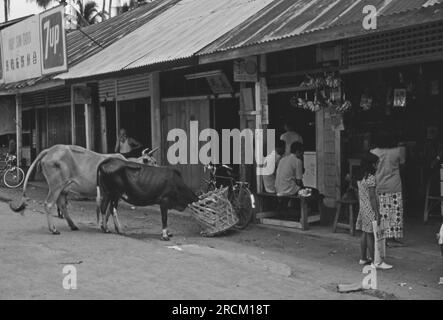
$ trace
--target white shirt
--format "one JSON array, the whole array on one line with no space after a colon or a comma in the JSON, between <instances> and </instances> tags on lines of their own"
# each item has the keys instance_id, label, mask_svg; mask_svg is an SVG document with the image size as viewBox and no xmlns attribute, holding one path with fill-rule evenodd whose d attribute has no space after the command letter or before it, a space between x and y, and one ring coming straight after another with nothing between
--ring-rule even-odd
<instances>
[{"instance_id":1,"label":"white shirt","mask_svg":"<svg viewBox=\"0 0 443 320\"><path fill-rule=\"evenodd\" d=\"M264 175L263 178L263 182L265 190L268 193L276 193L275 183L276 179L276 175L275 170L273 174L269 175ZM273 150L265 159L264 162L264 166L267 167L269 166L272 167L272 163L276 163L275 164L274 168L277 169L279 163L282 157Z\"/></svg>"},{"instance_id":2,"label":"white shirt","mask_svg":"<svg viewBox=\"0 0 443 320\"><path fill-rule=\"evenodd\" d=\"M290 156L286 156L281 159L277 168L276 181L275 185L278 196L291 195L295 195L302 188L296 184L296 180L303 180L303 162L293 154L288 155Z\"/></svg>"}]
</instances>

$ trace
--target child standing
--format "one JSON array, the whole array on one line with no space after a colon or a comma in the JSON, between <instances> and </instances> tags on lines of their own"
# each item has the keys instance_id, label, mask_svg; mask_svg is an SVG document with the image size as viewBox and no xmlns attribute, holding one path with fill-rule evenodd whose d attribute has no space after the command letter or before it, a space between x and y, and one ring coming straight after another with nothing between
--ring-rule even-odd
<instances>
[{"instance_id":1,"label":"child standing","mask_svg":"<svg viewBox=\"0 0 443 320\"><path fill-rule=\"evenodd\" d=\"M358 178L358 182L359 202L360 208L356 224L356 229L362 231L361 242L361 258L359 262L360 265L365 265L374 262L376 268L387 270L393 267L381 261L375 261L374 258L375 243L373 221L380 221L378 200L376 193L376 181L375 176L378 157L372 154L368 154L362 161L360 176Z\"/></svg>"}]
</instances>

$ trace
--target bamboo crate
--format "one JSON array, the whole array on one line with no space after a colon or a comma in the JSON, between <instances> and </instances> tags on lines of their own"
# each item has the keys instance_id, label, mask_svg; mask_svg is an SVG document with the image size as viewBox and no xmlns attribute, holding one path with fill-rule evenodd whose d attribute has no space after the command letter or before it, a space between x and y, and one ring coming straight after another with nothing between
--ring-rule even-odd
<instances>
[{"instance_id":1,"label":"bamboo crate","mask_svg":"<svg viewBox=\"0 0 443 320\"><path fill-rule=\"evenodd\" d=\"M221 188L199 196L199 201L193 203L189 205L194 217L203 228L202 235L207 237L216 236L234 227L239 221L228 198L228 188Z\"/></svg>"}]
</instances>

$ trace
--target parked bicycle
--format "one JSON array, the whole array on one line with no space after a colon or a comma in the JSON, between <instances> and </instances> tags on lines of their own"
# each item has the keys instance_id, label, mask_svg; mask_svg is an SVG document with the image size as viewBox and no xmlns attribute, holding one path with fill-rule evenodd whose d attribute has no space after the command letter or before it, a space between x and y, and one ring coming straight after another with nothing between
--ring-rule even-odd
<instances>
[{"instance_id":1,"label":"parked bicycle","mask_svg":"<svg viewBox=\"0 0 443 320\"><path fill-rule=\"evenodd\" d=\"M14 155L6 154L3 161L0 161L0 175L3 175L3 181L6 186L13 189L20 187L23 182L25 177L25 173L21 168L16 165L17 161L17 157Z\"/></svg>"},{"instance_id":2,"label":"parked bicycle","mask_svg":"<svg viewBox=\"0 0 443 320\"><path fill-rule=\"evenodd\" d=\"M239 219L239 223L235 226L239 229L243 229L247 227L251 221L253 216L253 210L255 206L255 197L249 189L249 184L246 182L237 181L233 172L233 168L226 165L217 165L209 164L204 167L205 171L209 171L209 180L205 179L202 181L207 185L202 188L202 193L206 193L221 187L228 187L228 198L231 204ZM226 175L218 175L218 172L222 169L224 169Z\"/></svg>"}]
</instances>

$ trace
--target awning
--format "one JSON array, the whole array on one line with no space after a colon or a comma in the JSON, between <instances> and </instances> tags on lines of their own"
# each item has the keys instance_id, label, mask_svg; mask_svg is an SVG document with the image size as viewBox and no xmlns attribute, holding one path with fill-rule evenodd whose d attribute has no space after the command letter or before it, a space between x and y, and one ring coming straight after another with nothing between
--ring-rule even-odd
<instances>
[{"instance_id":1,"label":"awning","mask_svg":"<svg viewBox=\"0 0 443 320\"><path fill-rule=\"evenodd\" d=\"M276 0L267 7L199 52L200 63L206 63L251 55L283 50L325 42L360 36L382 31L405 27L443 19L443 0L376 0L370 1L354 0ZM368 5L374 5L377 9L378 24L376 30L366 30L363 26L363 8Z\"/></svg>"},{"instance_id":2,"label":"awning","mask_svg":"<svg viewBox=\"0 0 443 320\"><path fill-rule=\"evenodd\" d=\"M270 4L272 0L182 0L169 9L99 53L70 69L67 73L61 74L56 78L63 79L86 78L92 76L137 68L167 62L177 61L192 57L199 51Z\"/></svg>"}]
</instances>

